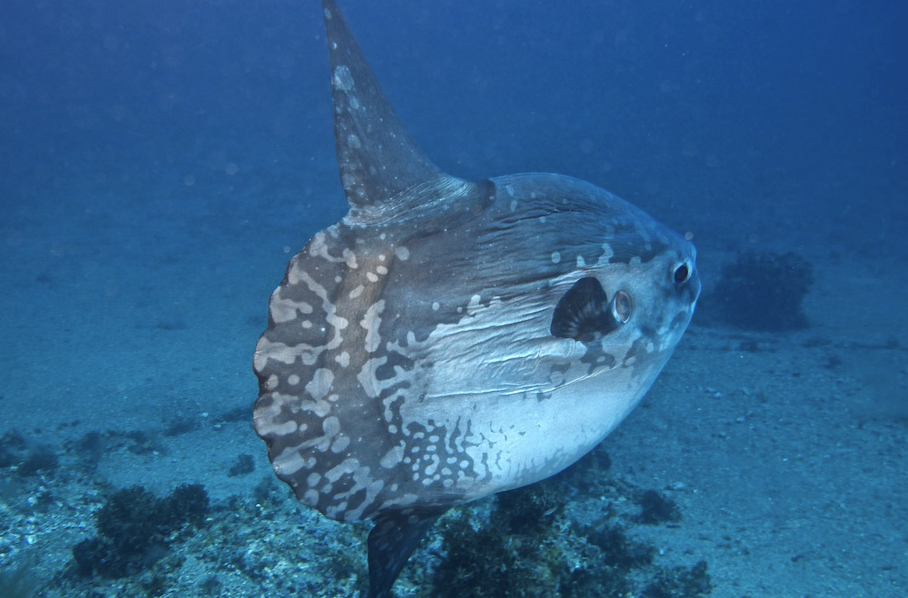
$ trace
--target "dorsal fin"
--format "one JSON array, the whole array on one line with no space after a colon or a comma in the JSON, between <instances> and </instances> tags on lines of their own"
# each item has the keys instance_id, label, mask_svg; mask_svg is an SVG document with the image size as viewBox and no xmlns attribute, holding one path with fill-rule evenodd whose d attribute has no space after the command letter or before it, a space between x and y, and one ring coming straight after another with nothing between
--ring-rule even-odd
<instances>
[{"instance_id":1,"label":"dorsal fin","mask_svg":"<svg viewBox=\"0 0 908 598\"><path fill-rule=\"evenodd\" d=\"M470 211L488 204L495 187L490 181L466 181L446 174L429 160L406 130L381 88L334 0L322 0L332 76L332 85L335 108L335 138L341 181L351 210L348 218L361 223L374 223L395 219L411 209L424 207L439 208L444 211L456 206L455 212Z\"/></svg>"}]
</instances>

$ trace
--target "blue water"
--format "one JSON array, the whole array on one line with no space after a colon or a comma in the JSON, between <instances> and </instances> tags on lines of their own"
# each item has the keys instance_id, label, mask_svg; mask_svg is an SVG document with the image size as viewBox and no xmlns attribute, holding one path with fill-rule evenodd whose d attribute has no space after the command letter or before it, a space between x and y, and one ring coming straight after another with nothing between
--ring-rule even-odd
<instances>
[{"instance_id":1,"label":"blue water","mask_svg":"<svg viewBox=\"0 0 908 598\"><path fill-rule=\"evenodd\" d=\"M267 298L282 276L287 260L316 232L345 213L334 157L331 99L321 11L316 2L4 0L0 15L0 435L12 431L64 454L64 444L93 430L159 430L174 418L208 418L251 406L258 391L251 369L252 349L266 322ZM677 230L694 233L707 292L722 263L742 249L793 251L827 265L815 292L826 294L808 319L834 337L854 311L863 318L847 341L872 345L906 339L905 309L908 216L908 4L890 1L618 1L464 0L453 2L345 0L341 6L389 97L423 149L443 170L470 178L526 171L554 171L587 179L633 202ZM143 482L163 493L178 483L203 481L217 500L256 482L232 478L227 492L199 467L162 460L137 473L107 472L113 485ZM887 293L880 305L849 296L837 282L858 272ZM218 468L245 451L263 459L264 446L245 422L225 444L232 451ZM23 542L0 543L0 565L13 564Z\"/></svg>"}]
</instances>

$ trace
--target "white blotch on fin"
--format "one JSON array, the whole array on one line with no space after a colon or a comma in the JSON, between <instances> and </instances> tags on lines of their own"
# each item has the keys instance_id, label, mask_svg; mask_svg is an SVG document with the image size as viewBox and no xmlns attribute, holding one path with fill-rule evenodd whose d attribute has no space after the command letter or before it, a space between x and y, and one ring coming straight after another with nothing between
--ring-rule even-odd
<instances>
[{"instance_id":1,"label":"white blotch on fin","mask_svg":"<svg viewBox=\"0 0 908 598\"><path fill-rule=\"evenodd\" d=\"M297 317L299 313L306 314L314 313L311 305L304 301L296 301L278 296L278 292L275 292L270 303L270 314L273 320L277 323L285 323L293 320Z\"/></svg>"},{"instance_id":2,"label":"white blotch on fin","mask_svg":"<svg viewBox=\"0 0 908 598\"><path fill-rule=\"evenodd\" d=\"M391 468L400 463L403 456L403 448L398 445L389 450L380 460L380 465L384 468Z\"/></svg>"},{"instance_id":3,"label":"white blotch on fin","mask_svg":"<svg viewBox=\"0 0 908 598\"><path fill-rule=\"evenodd\" d=\"M354 85L354 80L350 69L344 65L340 65L335 68L333 75L333 83L336 88L343 91L350 91Z\"/></svg>"},{"instance_id":4,"label":"white blotch on fin","mask_svg":"<svg viewBox=\"0 0 908 598\"><path fill-rule=\"evenodd\" d=\"M306 390L314 399L319 400L325 397L330 390L334 380L334 375L331 370L324 368L320 368L315 371L311 380L306 385Z\"/></svg>"},{"instance_id":5,"label":"white blotch on fin","mask_svg":"<svg viewBox=\"0 0 908 598\"><path fill-rule=\"evenodd\" d=\"M378 330L381 324L381 314L385 306L385 301L382 299L369 306L360 324L366 331L365 348L368 353L372 353L378 348L380 341Z\"/></svg>"}]
</instances>

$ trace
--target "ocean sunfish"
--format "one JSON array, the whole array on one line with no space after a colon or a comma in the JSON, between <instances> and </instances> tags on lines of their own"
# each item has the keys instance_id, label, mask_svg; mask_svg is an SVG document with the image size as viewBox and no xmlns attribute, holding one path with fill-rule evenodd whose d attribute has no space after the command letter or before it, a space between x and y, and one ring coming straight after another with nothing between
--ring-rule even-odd
<instances>
[{"instance_id":1,"label":"ocean sunfish","mask_svg":"<svg viewBox=\"0 0 908 598\"><path fill-rule=\"evenodd\" d=\"M368 549L370 598L385 598L413 549L438 516L454 506L544 479L571 465L608 435L639 402L666 362L691 319L700 289L693 244L620 198L589 183L557 174L531 173L468 181L443 173L419 149L388 102L334 1L323 0L334 102L337 160L349 211L342 220L317 234L290 261L283 281L270 298L268 327L257 343L253 364L260 386L254 412L255 430L266 443L276 475L291 487L299 501L338 521L373 520Z\"/></svg>"}]
</instances>

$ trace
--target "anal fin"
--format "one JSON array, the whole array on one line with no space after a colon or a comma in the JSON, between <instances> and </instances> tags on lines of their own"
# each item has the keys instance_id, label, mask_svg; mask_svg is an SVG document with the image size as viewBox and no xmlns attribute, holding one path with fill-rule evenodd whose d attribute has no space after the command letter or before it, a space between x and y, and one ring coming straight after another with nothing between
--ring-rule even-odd
<instances>
[{"instance_id":1,"label":"anal fin","mask_svg":"<svg viewBox=\"0 0 908 598\"><path fill-rule=\"evenodd\" d=\"M370 598L389 598L391 588L409 557L427 531L448 508L436 509L404 509L399 511L385 512L374 519L376 523L368 537L368 560L370 583Z\"/></svg>"}]
</instances>

